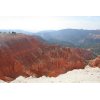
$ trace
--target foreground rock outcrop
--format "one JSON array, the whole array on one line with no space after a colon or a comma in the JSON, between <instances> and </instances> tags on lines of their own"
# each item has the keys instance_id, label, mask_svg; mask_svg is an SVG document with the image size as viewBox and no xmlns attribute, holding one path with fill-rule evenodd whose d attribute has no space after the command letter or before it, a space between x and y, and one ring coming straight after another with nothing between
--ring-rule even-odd
<instances>
[{"instance_id":1,"label":"foreground rock outcrop","mask_svg":"<svg viewBox=\"0 0 100 100\"><path fill-rule=\"evenodd\" d=\"M93 67L99 67L100 69L100 56L96 57L95 59L91 60L90 59L89 65Z\"/></svg>"},{"instance_id":2,"label":"foreground rock outcrop","mask_svg":"<svg viewBox=\"0 0 100 100\"><path fill-rule=\"evenodd\" d=\"M21 76L17 78L13 81L10 83L91 83L89 82L94 83L100 83L100 68L96 67L95 68L88 66L87 66L83 69L75 69L71 71L68 71L67 73L59 75L58 77L47 77L43 76L38 78L31 77L31 76L27 78Z\"/></svg>"},{"instance_id":3,"label":"foreground rock outcrop","mask_svg":"<svg viewBox=\"0 0 100 100\"><path fill-rule=\"evenodd\" d=\"M92 53L89 51L83 49L75 48L66 48L58 46L52 45L48 45L43 43L38 39L36 37L20 34L13 35L9 34L7 35L0 35L0 79L8 82L13 80L19 76L22 76L27 77L32 76L39 77L44 75L46 76L53 77L51 76L55 77L70 70L84 68L87 64L87 60L90 60L92 57Z\"/></svg>"}]
</instances>

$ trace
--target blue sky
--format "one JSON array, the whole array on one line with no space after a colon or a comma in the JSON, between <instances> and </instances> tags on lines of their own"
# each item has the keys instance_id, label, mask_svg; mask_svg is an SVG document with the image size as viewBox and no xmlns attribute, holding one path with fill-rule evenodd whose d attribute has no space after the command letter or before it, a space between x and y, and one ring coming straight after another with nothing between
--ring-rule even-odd
<instances>
[{"instance_id":1,"label":"blue sky","mask_svg":"<svg viewBox=\"0 0 100 100\"><path fill-rule=\"evenodd\" d=\"M30 31L34 31L49 30L58 30L67 28L82 29L100 29L100 16L20 16L22 17L17 16L13 17L14 16L9 17L11 16L7 17L0 17L0 29L21 29Z\"/></svg>"}]
</instances>

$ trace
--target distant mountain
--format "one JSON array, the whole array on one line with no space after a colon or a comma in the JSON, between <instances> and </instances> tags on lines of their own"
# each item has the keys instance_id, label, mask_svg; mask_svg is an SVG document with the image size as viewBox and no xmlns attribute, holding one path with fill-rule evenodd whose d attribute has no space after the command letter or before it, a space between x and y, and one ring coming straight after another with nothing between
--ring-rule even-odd
<instances>
[{"instance_id":1,"label":"distant mountain","mask_svg":"<svg viewBox=\"0 0 100 100\"><path fill-rule=\"evenodd\" d=\"M70 43L78 45L79 43L80 45L80 43L83 39L87 38L88 35L93 34L100 33L100 30L90 30L76 29L62 29L64 30L52 31L46 31L38 32L37 35L38 35L45 39L46 40L51 40L52 39L57 40L70 42Z\"/></svg>"},{"instance_id":2,"label":"distant mountain","mask_svg":"<svg viewBox=\"0 0 100 100\"><path fill-rule=\"evenodd\" d=\"M89 49L95 53L95 55L100 55L100 33L96 33L94 34L90 34L87 36L88 37L84 39L80 45L80 47Z\"/></svg>"},{"instance_id":3,"label":"distant mountain","mask_svg":"<svg viewBox=\"0 0 100 100\"><path fill-rule=\"evenodd\" d=\"M100 30L91 30L75 29L62 29L64 30L52 31L44 31L36 33L36 35L40 36L45 40L50 43L55 43L61 45L72 47L78 47L90 49L96 53L96 54L100 54Z\"/></svg>"}]
</instances>

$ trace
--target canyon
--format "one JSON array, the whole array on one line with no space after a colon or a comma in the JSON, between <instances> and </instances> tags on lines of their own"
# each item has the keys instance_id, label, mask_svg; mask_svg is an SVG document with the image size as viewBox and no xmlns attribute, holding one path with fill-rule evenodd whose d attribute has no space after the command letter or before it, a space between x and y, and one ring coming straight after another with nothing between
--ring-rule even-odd
<instances>
[{"instance_id":1,"label":"canyon","mask_svg":"<svg viewBox=\"0 0 100 100\"><path fill-rule=\"evenodd\" d=\"M0 35L0 79L4 81L9 82L13 81L15 79L20 76L27 77L31 77L29 76L36 77L46 76L51 77L56 77L61 74L63 74L74 69L84 69L87 64L88 64L89 60L93 59L93 53L89 50L77 48L63 47L59 45L52 45L45 43L35 36L27 35L19 33L20 34L12 34Z\"/></svg>"}]
</instances>

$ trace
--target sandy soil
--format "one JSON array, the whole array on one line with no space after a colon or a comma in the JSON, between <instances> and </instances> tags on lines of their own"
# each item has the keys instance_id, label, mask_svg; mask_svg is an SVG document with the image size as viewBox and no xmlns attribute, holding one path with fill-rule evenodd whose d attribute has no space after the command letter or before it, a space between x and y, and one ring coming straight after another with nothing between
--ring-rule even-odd
<instances>
[{"instance_id":1,"label":"sandy soil","mask_svg":"<svg viewBox=\"0 0 100 100\"><path fill-rule=\"evenodd\" d=\"M39 78L30 77L26 78L25 78L21 76L17 78L13 81L11 82L14 83L87 83L87 82L91 83L92 81L92 83L96 82L100 82L100 68L97 67L93 68L92 68L88 66L86 66L85 69L81 69L70 71L64 74L60 75L57 77L56 78L52 77L50 77L52 78L43 76ZM1 83L4 81L0 81Z\"/></svg>"}]
</instances>

